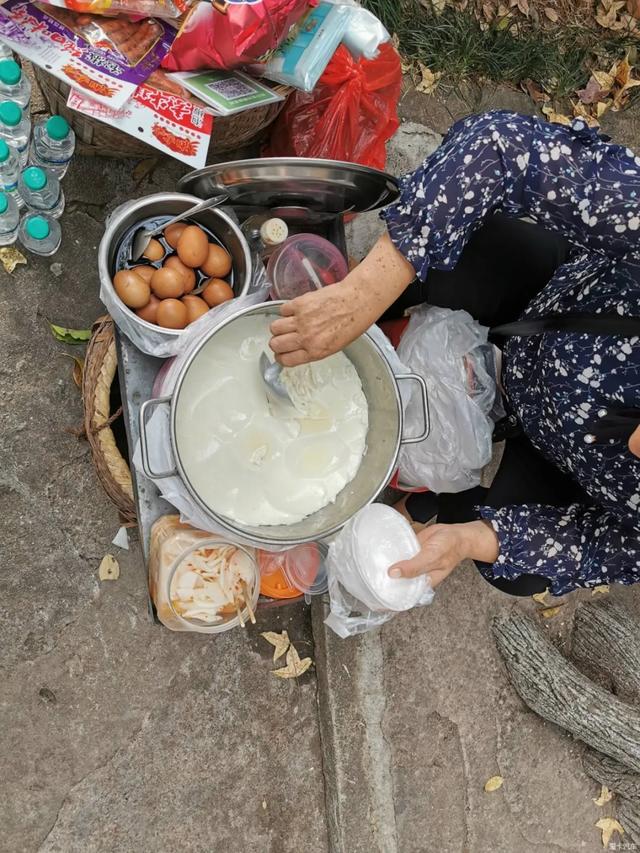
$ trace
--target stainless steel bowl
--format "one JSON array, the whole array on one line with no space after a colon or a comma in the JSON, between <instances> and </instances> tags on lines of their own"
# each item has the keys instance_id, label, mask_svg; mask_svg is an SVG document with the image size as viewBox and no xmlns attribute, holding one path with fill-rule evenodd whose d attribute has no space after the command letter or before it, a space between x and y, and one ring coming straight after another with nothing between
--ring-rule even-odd
<instances>
[{"instance_id":1,"label":"stainless steel bowl","mask_svg":"<svg viewBox=\"0 0 640 853\"><path fill-rule=\"evenodd\" d=\"M360 509L375 499L385 487L395 469L400 445L424 440L430 430L425 381L415 374L395 375L381 351L371 337L365 334L343 350L358 372L369 407L369 424L366 452L356 476L339 494L334 502L294 524L282 525L246 526L220 515L200 497L190 481L181 459L181 450L185 441L185 417L181 402L182 391L189 388L191 368L212 338L223 328L244 316L261 315L278 316L281 302L269 302L241 310L218 326L196 346L180 370L172 396L148 400L140 409L141 444L143 468L149 478L156 480L179 476L196 503L212 520L233 535L244 537L267 546L292 546L325 538L337 532ZM171 447L176 469L162 472L155 471L149 456L146 435L147 413L161 405L170 406ZM408 437L403 435L403 410L397 382L409 379L418 383L423 400L425 424L421 434Z\"/></svg>"},{"instance_id":2,"label":"stainless steel bowl","mask_svg":"<svg viewBox=\"0 0 640 853\"><path fill-rule=\"evenodd\" d=\"M163 216L172 217L201 202L201 198L181 193L158 193L139 199L113 214L100 243L98 261L101 284L112 294L114 299L118 299L111 279L117 271L116 264L121 245L126 236L142 223ZM252 264L250 251L245 238L237 225L224 210L216 208L195 215L192 220L209 230L231 254L233 264L232 285L236 297L244 295L249 291L252 275ZM121 303L122 308L138 327L164 336L168 339L178 337L183 331L164 328L143 320L134 312Z\"/></svg>"}]
</instances>

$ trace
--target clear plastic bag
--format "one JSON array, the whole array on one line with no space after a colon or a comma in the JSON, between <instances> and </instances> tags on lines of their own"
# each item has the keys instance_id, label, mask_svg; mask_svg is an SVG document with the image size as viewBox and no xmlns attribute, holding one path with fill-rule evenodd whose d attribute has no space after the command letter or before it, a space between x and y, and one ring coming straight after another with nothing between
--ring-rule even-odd
<instances>
[{"instance_id":1,"label":"clear plastic bag","mask_svg":"<svg viewBox=\"0 0 640 853\"><path fill-rule=\"evenodd\" d=\"M342 638L367 631L380 626L400 612L432 603L434 593L426 574L409 579L393 579L388 576L388 569L397 562L413 558L421 550L416 535L405 518L392 508L383 504L372 504L359 511L344 527L332 542L327 559L327 570L330 600L330 612L324 623Z\"/></svg>"},{"instance_id":2,"label":"clear plastic bag","mask_svg":"<svg viewBox=\"0 0 640 853\"><path fill-rule=\"evenodd\" d=\"M409 324L398 346L398 356L413 371L423 376L428 388L431 429L430 435L422 443L402 446L399 458L400 481L413 485L426 487L435 492L459 492L480 484L481 469L491 460L493 424L491 416L497 396L497 387L493 349L487 342L488 329L481 326L466 312L422 305L412 312ZM421 402L414 396L408 406L405 417L409 426L422 424Z\"/></svg>"}]
</instances>

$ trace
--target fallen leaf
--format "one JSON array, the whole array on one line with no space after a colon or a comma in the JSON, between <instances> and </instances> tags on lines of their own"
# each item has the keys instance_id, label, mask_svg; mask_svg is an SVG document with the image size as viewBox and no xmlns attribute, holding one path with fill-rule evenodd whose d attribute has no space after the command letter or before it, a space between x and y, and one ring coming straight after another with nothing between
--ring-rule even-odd
<instances>
[{"instance_id":1,"label":"fallen leaf","mask_svg":"<svg viewBox=\"0 0 640 853\"><path fill-rule=\"evenodd\" d=\"M604 114L611 105L611 100L603 101L596 104L596 115L598 119Z\"/></svg>"},{"instance_id":2,"label":"fallen leaf","mask_svg":"<svg viewBox=\"0 0 640 853\"><path fill-rule=\"evenodd\" d=\"M276 662L279 658L283 656L289 647L290 643L287 631L285 630L280 633L272 632L262 632L261 635L266 641L274 646L273 661Z\"/></svg>"},{"instance_id":3,"label":"fallen leaf","mask_svg":"<svg viewBox=\"0 0 640 853\"><path fill-rule=\"evenodd\" d=\"M630 15L637 19L640 19L640 0L627 0L626 8Z\"/></svg>"},{"instance_id":4,"label":"fallen leaf","mask_svg":"<svg viewBox=\"0 0 640 853\"><path fill-rule=\"evenodd\" d=\"M137 185L139 185L143 182L145 178L150 177L153 173L159 162L159 158L154 157L145 159L139 162L133 170L132 174L133 178Z\"/></svg>"},{"instance_id":5,"label":"fallen leaf","mask_svg":"<svg viewBox=\"0 0 640 853\"><path fill-rule=\"evenodd\" d=\"M422 63L418 62L421 74L421 81L416 86L416 91L429 95L433 94L442 75L442 72L433 72L426 66Z\"/></svg>"},{"instance_id":6,"label":"fallen leaf","mask_svg":"<svg viewBox=\"0 0 640 853\"><path fill-rule=\"evenodd\" d=\"M543 605L547 605L546 599L549 594L549 587L541 593L537 593L532 595L532 599L537 603Z\"/></svg>"},{"instance_id":7,"label":"fallen leaf","mask_svg":"<svg viewBox=\"0 0 640 853\"><path fill-rule=\"evenodd\" d=\"M544 7L544 14L551 22L556 23L559 21L559 17L558 12L554 9L550 7Z\"/></svg>"},{"instance_id":8,"label":"fallen leaf","mask_svg":"<svg viewBox=\"0 0 640 853\"><path fill-rule=\"evenodd\" d=\"M564 604L544 608L541 612L542 617L545 619L550 619L556 616L559 612L564 606Z\"/></svg>"},{"instance_id":9,"label":"fallen leaf","mask_svg":"<svg viewBox=\"0 0 640 853\"><path fill-rule=\"evenodd\" d=\"M498 775L499 776L494 776L488 779L484 786L484 791L488 793L493 792L501 788L504 781L503 777Z\"/></svg>"},{"instance_id":10,"label":"fallen leaf","mask_svg":"<svg viewBox=\"0 0 640 853\"><path fill-rule=\"evenodd\" d=\"M592 596L601 595L608 595L610 591L610 587L607 585L599 585L592 588Z\"/></svg>"},{"instance_id":11,"label":"fallen leaf","mask_svg":"<svg viewBox=\"0 0 640 853\"><path fill-rule=\"evenodd\" d=\"M593 104L601 101L608 96L611 90L611 87L604 89L596 77L593 74L584 88L576 91L576 93L580 99L581 102L585 104Z\"/></svg>"},{"instance_id":12,"label":"fallen leaf","mask_svg":"<svg viewBox=\"0 0 640 853\"><path fill-rule=\"evenodd\" d=\"M495 8L488 3L484 3L482 7L482 11L485 18L487 22L491 22L495 15Z\"/></svg>"},{"instance_id":13,"label":"fallen leaf","mask_svg":"<svg viewBox=\"0 0 640 853\"><path fill-rule=\"evenodd\" d=\"M525 79L522 84L526 91L534 102L539 106L546 103L549 99L549 96L543 91L540 88L532 79Z\"/></svg>"},{"instance_id":14,"label":"fallen leaf","mask_svg":"<svg viewBox=\"0 0 640 853\"><path fill-rule=\"evenodd\" d=\"M72 373L72 377L74 382L78 388L82 388L82 383L84 364L84 359L79 357L70 355L66 353L61 354L75 361Z\"/></svg>"},{"instance_id":15,"label":"fallen leaf","mask_svg":"<svg viewBox=\"0 0 640 853\"><path fill-rule=\"evenodd\" d=\"M542 106L542 111L546 117L550 122L570 126L571 124L571 119L567 116L561 113L557 113L551 105Z\"/></svg>"},{"instance_id":16,"label":"fallen leaf","mask_svg":"<svg viewBox=\"0 0 640 853\"><path fill-rule=\"evenodd\" d=\"M55 339L61 342L71 344L77 344L87 342L91 336L91 329L80 330L57 326L57 325L50 323L50 328Z\"/></svg>"},{"instance_id":17,"label":"fallen leaf","mask_svg":"<svg viewBox=\"0 0 640 853\"><path fill-rule=\"evenodd\" d=\"M624 830L618 821L612 818L602 818L594 825L602 831L602 847L607 848L614 832L616 832L623 836Z\"/></svg>"},{"instance_id":18,"label":"fallen leaf","mask_svg":"<svg viewBox=\"0 0 640 853\"><path fill-rule=\"evenodd\" d=\"M7 273L12 274L18 264L27 264L27 258L18 250L10 246L0 248L0 259Z\"/></svg>"},{"instance_id":19,"label":"fallen leaf","mask_svg":"<svg viewBox=\"0 0 640 853\"><path fill-rule=\"evenodd\" d=\"M118 579L120 572L119 563L112 554L106 554L101 561L99 568L99 576L100 580L114 580Z\"/></svg>"},{"instance_id":20,"label":"fallen leaf","mask_svg":"<svg viewBox=\"0 0 640 853\"><path fill-rule=\"evenodd\" d=\"M612 799L613 795L606 785L601 785L601 792L599 798L593 798L593 802L599 807L601 807Z\"/></svg>"},{"instance_id":21,"label":"fallen leaf","mask_svg":"<svg viewBox=\"0 0 640 853\"><path fill-rule=\"evenodd\" d=\"M285 679L297 678L306 672L312 664L312 660L309 656L301 660L295 647L291 644L287 652L286 662L287 666L277 670L273 670L272 674L277 677Z\"/></svg>"}]
</instances>

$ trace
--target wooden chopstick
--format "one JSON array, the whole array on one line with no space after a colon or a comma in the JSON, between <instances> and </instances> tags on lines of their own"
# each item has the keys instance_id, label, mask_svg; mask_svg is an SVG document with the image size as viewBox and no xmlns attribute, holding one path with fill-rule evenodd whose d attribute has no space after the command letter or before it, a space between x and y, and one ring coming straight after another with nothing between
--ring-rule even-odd
<instances>
[{"instance_id":1,"label":"wooden chopstick","mask_svg":"<svg viewBox=\"0 0 640 853\"><path fill-rule=\"evenodd\" d=\"M249 589L244 579L241 583L244 595L244 601L249 614L251 623L256 625L256 620L254 612L251 605L251 597Z\"/></svg>"}]
</instances>

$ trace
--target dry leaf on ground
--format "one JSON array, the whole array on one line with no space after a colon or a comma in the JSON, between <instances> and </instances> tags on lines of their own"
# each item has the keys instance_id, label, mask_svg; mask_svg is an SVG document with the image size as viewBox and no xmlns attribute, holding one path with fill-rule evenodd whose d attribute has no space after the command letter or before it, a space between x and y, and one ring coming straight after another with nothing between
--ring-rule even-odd
<instances>
[{"instance_id":1,"label":"dry leaf on ground","mask_svg":"<svg viewBox=\"0 0 640 853\"><path fill-rule=\"evenodd\" d=\"M502 776L497 775L492 777L488 779L484 786L484 791L488 793L493 792L497 790L502 787L504 780Z\"/></svg>"},{"instance_id":2,"label":"dry leaf on ground","mask_svg":"<svg viewBox=\"0 0 640 853\"><path fill-rule=\"evenodd\" d=\"M552 606L553 607L547 607L540 611L543 618L546 619L550 619L556 616L565 605L563 604Z\"/></svg>"},{"instance_id":3,"label":"dry leaf on ground","mask_svg":"<svg viewBox=\"0 0 640 853\"><path fill-rule=\"evenodd\" d=\"M549 99L549 95L540 88L537 83L530 79L525 79L521 85L529 95L536 105L540 106L546 103Z\"/></svg>"},{"instance_id":4,"label":"dry leaf on ground","mask_svg":"<svg viewBox=\"0 0 640 853\"><path fill-rule=\"evenodd\" d=\"M557 11L551 7L544 7L544 14L551 22L556 23L559 21L559 15Z\"/></svg>"},{"instance_id":5,"label":"dry leaf on ground","mask_svg":"<svg viewBox=\"0 0 640 853\"><path fill-rule=\"evenodd\" d=\"M99 576L100 580L114 580L118 579L120 572L119 564L113 555L108 554L103 557L99 567Z\"/></svg>"},{"instance_id":6,"label":"dry leaf on ground","mask_svg":"<svg viewBox=\"0 0 640 853\"><path fill-rule=\"evenodd\" d=\"M606 785L601 785L601 792L598 798L593 798L593 802L599 807L601 807L605 804L611 801L613 794Z\"/></svg>"},{"instance_id":7,"label":"dry leaf on ground","mask_svg":"<svg viewBox=\"0 0 640 853\"><path fill-rule=\"evenodd\" d=\"M441 72L433 72L426 66L422 63L418 61L418 65L421 73L421 81L416 86L416 91L429 95L433 94L437 86L441 76Z\"/></svg>"},{"instance_id":8,"label":"dry leaf on ground","mask_svg":"<svg viewBox=\"0 0 640 853\"><path fill-rule=\"evenodd\" d=\"M87 342L91 336L91 329L80 330L63 327L50 323L50 328L55 339L60 342L72 344L79 344Z\"/></svg>"},{"instance_id":9,"label":"dry leaf on ground","mask_svg":"<svg viewBox=\"0 0 640 853\"><path fill-rule=\"evenodd\" d=\"M13 247L9 246L0 248L0 261L3 265L7 273L13 273L13 272L18 264L27 264L27 259L21 252Z\"/></svg>"},{"instance_id":10,"label":"dry leaf on ground","mask_svg":"<svg viewBox=\"0 0 640 853\"><path fill-rule=\"evenodd\" d=\"M608 595L610 591L610 587L607 585L599 585L592 588L592 593L591 591L592 596L601 595Z\"/></svg>"},{"instance_id":11,"label":"dry leaf on ground","mask_svg":"<svg viewBox=\"0 0 640 853\"><path fill-rule=\"evenodd\" d=\"M72 379L78 388L82 388L82 382L84 366L84 359L79 357L63 353L66 357L70 358L74 361L74 365L72 373Z\"/></svg>"},{"instance_id":12,"label":"dry leaf on ground","mask_svg":"<svg viewBox=\"0 0 640 853\"><path fill-rule=\"evenodd\" d=\"M549 594L549 587L544 592L540 593L533 594L532 598L536 603L547 606L547 597Z\"/></svg>"},{"instance_id":13,"label":"dry leaf on ground","mask_svg":"<svg viewBox=\"0 0 640 853\"><path fill-rule=\"evenodd\" d=\"M312 660L309 656L301 660L295 647L291 644L287 652L286 663L286 667L277 670L273 670L272 674L277 677L285 679L297 678L306 672L312 664Z\"/></svg>"},{"instance_id":14,"label":"dry leaf on ground","mask_svg":"<svg viewBox=\"0 0 640 853\"><path fill-rule=\"evenodd\" d=\"M287 631L283 630L281 633L271 632L262 632L261 635L267 642L274 646L273 661L275 662L285 654L290 645L290 641Z\"/></svg>"},{"instance_id":15,"label":"dry leaf on ground","mask_svg":"<svg viewBox=\"0 0 640 853\"><path fill-rule=\"evenodd\" d=\"M614 832L616 832L623 836L624 830L618 821L612 818L602 818L594 825L602 831L602 847L607 848Z\"/></svg>"},{"instance_id":16,"label":"dry leaf on ground","mask_svg":"<svg viewBox=\"0 0 640 853\"><path fill-rule=\"evenodd\" d=\"M557 123L568 126L571 126L571 119L564 114L556 112L552 105L542 106L542 111L548 120L553 123Z\"/></svg>"}]
</instances>

